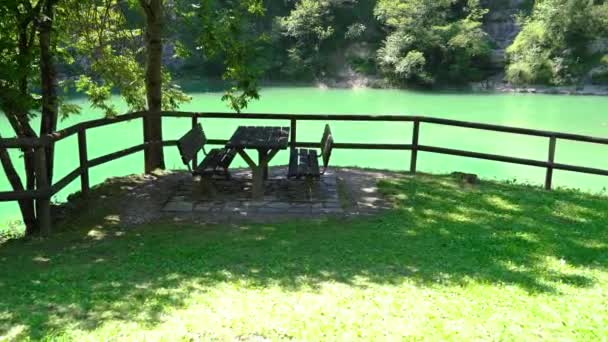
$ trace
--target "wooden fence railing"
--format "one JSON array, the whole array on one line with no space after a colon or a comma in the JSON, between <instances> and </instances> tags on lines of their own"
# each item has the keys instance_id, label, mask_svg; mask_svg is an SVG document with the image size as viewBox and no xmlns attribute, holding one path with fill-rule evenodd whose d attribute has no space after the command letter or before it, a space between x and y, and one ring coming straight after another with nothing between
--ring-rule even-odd
<instances>
[{"instance_id":1,"label":"wooden fence railing","mask_svg":"<svg viewBox=\"0 0 608 342\"><path fill-rule=\"evenodd\" d=\"M419 152L426 152L465 157L546 168L545 187L549 191L552 187L554 169L597 175L608 176L608 170L558 163L554 162L557 139L604 145L608 145L608 139L574 134L529 129L418 116L380 115L330 115L308 114L243 114L221 113L165 112L162 117L190 118L193 127L202 119L231 119L278 120L289 121L291 126L290 147L318 147L319 142L298 142L297 137L297 121L312 121L409 122L413 125L411 144L342 143L337 143L333 146L338 149L407 150L411 151L410 172L414 174L417 170L417 158ZM174 146L177 142L173 140L158 142L147 142L92 159L88 159L87 146L87 130L94 128L142 118L146 112L136 112L117 117L87 121L39 138L16 138L0 139L0 147L11 149L29 149L35 152L37 174L39 178L36 190L0 192L0 202L33 199L41 202L43 211L39 213L43 232L50 233L50 199L79 176L81 181L81 191L85 194L90 190L89 169L144 150L150 145L160 143L164 146ZM420 128L424 124L440 125L548 138L548 153L547 160L537 160L439 147L420 144ZM44 149L48 145L62 140L76 134L78 138L79 166L54 184L47 184L45 175L47 174ZM223 145L228 140L220 139L211 139L208 143ZM193 162L196 166L196 157Z\"/></svg>"}]
</instances>

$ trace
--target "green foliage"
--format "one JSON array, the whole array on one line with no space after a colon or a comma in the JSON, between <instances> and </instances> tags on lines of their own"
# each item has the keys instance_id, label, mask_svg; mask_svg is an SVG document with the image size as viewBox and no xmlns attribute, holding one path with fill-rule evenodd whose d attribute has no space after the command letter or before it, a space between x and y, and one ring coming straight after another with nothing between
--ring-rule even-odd
<instances>
[{"instance_id":1,"label":"green foliage","mask_svg":"<svg viewBox=\"0 0 608 342\"><path fill-rule=\"evenodd\" d=\"M255 21L264 16L265 10L262 0L238 0L224 5L221 1L207 0L202 0L196 6L185 2L177 10L179 26L187 30L188 35L178 34L181 40L178 45L178 50L183 56L185 51L198 57L208 60L218 59L222 65L221 77L231 84L222 99L228 103L229 107L238 112L245 108L250 100L259 98L257 81L264 71L264 67L260 59L264 49L268 44L269 38L267 34L258 31L255 27Z\"/></svg>"},{"instance_id":2,"label":"green foliage","mask_svg":"<svg viewBox=\"0 0 608 342\"><path fill-rule=\"evenodd\" d=\"M142 45L143 37L142 26L134 26L136 21L143 26L143 19L139 18L135 21L132 17L138 7L137 1L132 3L126 9L120 0L100 0L89 2L72 2L70 7L65 9L65 17L59 22L65 37L63 42L70 54L71 61L81 61L80 70L81 74L74 83L76 90L87 95L92 107L101 109L109 118L120 114L112 101L113 92L117 92L128 106L130 111L141 111L146 109L145 64L145 50ZM191 100L172 82L170 73L166 71L163 74L163 95L162 106L164 110L174 110L182 103ZM80 13L80 15L69 15L74 13Z\"/></svg>"},{"instance_id":3,"label":"green foliage","mask_svg":"<svg viewBox=\"0 0 608 342\"><path fill-rule=\"evenodd\" d=\"M333 28L325 22L330 9L330 1L299 0L296 4L295 9L286 17L278 18L279 22L284 34L295 39L299 42L316 44L330 37L333 33Z\"/></svg>"},{"instance_id":4,"label":"green foliage","mask_svg":"<svg viewBox=\"0 0 608 342\"><path fill-rule=\"evenodd\" d=\"M0 246L7 241L22 238L24 237L23 222L19 221L9 221L4 224L0 229Z\"/></svg>"},{"instance_id":5,"label":"green foliage","mask_svg":"<svg viewBox=\"0 0 608 342\"><path fill-rule=\"evenodd\" d=\"M600 85L608 84L608 55L603 55L600 59L599 66L598 66L593 70L591 72L590 77L591 75L591 80L593 84Z\"/></svg>"},{"instance_id":6,"label":"green foliage","mask_svg":"<svg viewBox=\"0 0 608 342\"><path fill-rule=\"evenodd\" d=\"M606 55L601 55L599 58L599 62L597 65L593 65L594 68L590 71L590 76L592 84L599 85L604 85L608 84L608 54Z\"/></svg>"},{"instance_id":7,"label":"green foliage","mask_svg":"<svg viewBox=\"0 0 608 342\"><path fill-rule=\"evenodd\" d=\"M166 3L165 44L173 48L174 56L164 56L165 64L163 109L174 109L189 99L172 80L172 75L223 78L228 84L224 99L233 110L240 111L252 100L257 98L260 78L310 80L341 70L346 61L354 70L366 74L382 73L398 84L462 83L486 77L490 45L481 23L486 12L477 0L300 0L265 3L261 0L209 0L177 1ZM109 101L114 93L120 95L132 110L140 110L146 107L145 99L143 31L144 22L138 1L106 0L81 1L67 0L57 2L53 49L59 69L61 87L67 91L73 88L87 95L93 106L111 116L119 114ZM520 20L523 29L508 51L509 61L505 76L511 83L548 83L557 85L578 82L588 73L594 83L605 83L605 70L596 68L597 54L605 51L589 51L590 43L608 35L608 2L589 0L544 0L525 2ZM38 52L35 21L31 19L26 31L32 45L27 55L18 58L16 52L19 41L17 26L36 16L32 1L5 1L0 8L0 105L3 109L34 116L40 109ZM62 117L78 113L79 107L60 102ZM353 57L347 53L352 46L364 46L364 54ZM26 94L20 91L20 80L25 75L29 81ZM374 60L364 57L373 54L378 57ZM505 6L491 4L495 10Z\"/></svg>"},{"instance_id":8,"label":"green foliage","mask_svg":"<svg viewBox=\"0 0 608 342\"><path fill-rule=\"evenodd\" d=\"M348 62L351 68L358 73L365 75L373 75L377 74L377 68L375 58L371 57L360 57L356 56L348 59Z\"/></svg>"},{"instance_id":9,"label":"green foliage","mask_svg":"<svg viewBox=\"0 0 608 342\"><path fill-rule=\"evenodd\" d=\"M86 60L82 75L75 84L77 89L88 95L93 107L100 108L109 116L118 115L117 110L111 103L112 94L117 91L132 111L142 110L146 108L145 72L143 63L145 51L141 45L143 18L137 1L133 1L126 7L118 0L99 1L90 2L75 2L71 11L84 14L67 18L62 22L68 30L73 60ZM177 60L191 57L216 58L222 61L222 77L231 84L223 97L232 109L239 111L247 106L248 101L259 98L257 81L262 71L256 59L268 38L261 34L251 34L254 19L264 15L264 8L261 0L243 0L227 3L211 0L202 0L195 2L177 1L173 7L166 6L166 36L178 39L165 41L175 45L175 56ZM180 104L191 100L172 80L170 68L165 68L163 75L163 99L162 106L164 110L175 110ZM91 22L89 18L103 18Z\"/></svg>"},{"instance_id":10,"label":"green foliage","mask_svg":"<svg viewBox=\"0 0 608 342\"><path fill-rule=\"evenodd\" d=\"M345 38L351 40L355 40L361 38L367 29L367 27L362 23L355 23L349 26L348 26L347 30L345 34Z\"/></svg>"},{"instance_id":11,"label":"green foliage","mask_svg":"<svg viewBox=\"0 0 608 342\"><path fill-rule=\"evenodd\" d=\"M304 74L315 75L320 71L321 64L321 56L320 51L322 43L334 34L334 29L332 25L332 19L330 15L331 5L330 1L326 0L298 0L294 8L287 17L278 17L277 23L282 35L288 38L293 44L288 50L289 63L286 72L292 75Z\"/></svg>"},{"instance_id":12,"label":"green foliage","mask_svg":"<svg viewBox=\"0 0 608 342\"><path fill-rule=\"evenodd\" d=\"M444 0L439 1L421 0L379 0L374 14L388 28L389 33L378 52L378 63L388 76L398 82L411 82L421 84L431 84L438 80L445 80L453 82L464 82L480 78L490 51L487 36L481 27L481 21L486 12L480 6L477 0L462 1Z\"/></svg>"},{"instance_id":13,"label":"green foliage","mask_svg":"<svg viewBox=\"0 0 608 342\"><path fill-rule=\"evenodd\" d=\"M426 82L430 81L430 76L425 72L426 60L423 53L419 51L415 50L409 50L405 56L399 60L395 66L394 72L401 78L408 80L412 80L417 78L421 81Z\"/></svg>"},{"instance_id":14,"label":"green foliage","mask_svg":"<svg viewBox=\"0 0 608 342\"><path fill-rule=\"evenodd\" d=\"M591 58L591 53L589 46L594 40L607 34L608 23L608 4L601 1L585 0L545 0L536 2L532 14L528 17L520 19L523 29L508 50L509 64L506 71L506 79L514 84L531 83L547 83L557 85L571 84L579 81L589 68L588 62Z\"/></svg>"},{"instance_id":15,"label":"green foliage","mask_svg":"<svg viewBox=\"0 0 608 342\"><path fill-rule=\"evenodd\" d=\"M33 116L36 111L40 109L41 104L39 96L31 90L27 81L38 77L36 56L38 52L36 42L37 31L33 21L40 9L35 8L28 2L23 3L10 1L0 4L0 110L7 115L19 115ZM20 47L25 49L20 53Z\"/></svg>"},{"instance_id":16,"label":"green foliage","mask_svg":"<svg viewBox=\"0 0 608 342\"><path fill-rule=\"evenodd\" d=\"M592 84L599 85L603 85L608 84L608 68L604 68L604 69L597 71L591 73L591 80Z\"/></svg>"}]
</instances>

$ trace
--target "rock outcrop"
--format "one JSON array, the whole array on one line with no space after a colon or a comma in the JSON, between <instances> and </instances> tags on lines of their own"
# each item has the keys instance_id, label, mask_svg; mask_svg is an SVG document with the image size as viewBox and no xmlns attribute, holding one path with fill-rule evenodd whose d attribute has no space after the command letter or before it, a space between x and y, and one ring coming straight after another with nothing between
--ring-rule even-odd
<instances>
[{"instance_id":1,"label":"rock outcrop","mask_svg":"<svg viewBox=\"0 0 608 342\"><path fill-rule=\"evenodd\" d=\"M484 29L490 37L493 46L492 57L492 66L497 69L503 69L506 61L506 49L513 42L520 30L516 20L516 15L524 10L527 0L483 0L481 5L491 10L484 19Z\"/></svg>"}]
</instances>

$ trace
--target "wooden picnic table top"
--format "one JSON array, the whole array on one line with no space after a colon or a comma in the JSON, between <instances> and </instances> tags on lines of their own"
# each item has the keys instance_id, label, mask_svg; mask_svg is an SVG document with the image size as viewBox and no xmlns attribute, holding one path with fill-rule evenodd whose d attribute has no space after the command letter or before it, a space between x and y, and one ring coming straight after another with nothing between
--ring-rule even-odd
<instances>
[{"instance_id":1,"label":"wooden picnic table top","mask_svg":"<svg viewBox=\"0 0 608 342\"><path fill-rule=\"evenodd\" d=\"M225 147L232 148L243 149L247 148L272 150L285 149L288 147L290 128L288 127L251 126L239 126Z\"/></svg>"}]
</instances>

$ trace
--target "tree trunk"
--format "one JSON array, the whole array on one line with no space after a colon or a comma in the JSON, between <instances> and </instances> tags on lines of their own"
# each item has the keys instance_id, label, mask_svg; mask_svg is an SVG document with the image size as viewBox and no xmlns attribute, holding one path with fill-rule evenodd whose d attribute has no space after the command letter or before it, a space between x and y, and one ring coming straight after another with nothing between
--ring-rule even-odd
<instances>
[{"instance_id":1,"label":"tree trunk","mask_svg":"<svg viewBox=\"0 0 608 342\"><path fill-rule=\"evenodd\" d=\"M52 31L54 16L54 8L56 0L45 0L42 10L42 16L43 18L39 24L40 63L42 106L41 117L40 136L56 132L58 115L57 82L56 73L53 55L52 36ZM54 152L54 143L46 148L46 156L47 172L49 184L52 184Z\"/></svg>"},{"instance_id":2,"label":"tree trunk","mask_svg":"<svg viewBox=\"0 0 608 342\"><path fill-rule=\"evenodd\" d=\"M2 110L5 114L17 137L24 137L35 138L38 136L31 126L27 106L24 106L24 102L29 96L29 69L28 65L32 57L32 46L33 40L36 35L36 28L31 25L38 9L30 8L30 12L22 18L20 18L17 32L18 40L18 56L17 61L19 68L19 77L16 83L18 95L11 100L4 102ZM36 185L35 174L34 154L32 148L24 148L20 150L23 154L26 183L25 190L21 179L7 150L8 149L0 149L0 161L13 191L35 190ZM39 226L36 216L34 200L20 200L18 202L26 230L25 233L29 236L39 232Z\"/></svg>"},{"instance_id":3,"label":"tree trunk","mask_svg":"<svg viewBox=\"0 0 608 342\"><path fill-rule=\"evenodd\" d=\"M4 109L7 119L18 137L36 138L37 136L29 124L29 119L27 118L27 114L21 113L13 113L8 109ZM22 148L21 150L23 154L26 180L26 189L31 190L35 189L34 153L32 148Z\"/></svg>"},{"instance_id":4,"label":"tree trunk","mask_svg":"<svg viewBox=\"0 0 608 342\"><path fill-rule=\"evenodd\" d=\"M162 0L140 0L140 4L144 10L146 17L146 35L145 35L147 51L146 81L148 112L144 119L144 139L149 145L145 151L145 172L149 173L158 168L165 169L163 146L162 145L162 120L161 116L162 104L162 41L163 19L163 9Z\"/></svg>"},{"instance_id":5,"label":"tree trunk","mask_svg":"<svg viewBox=\"0 0 608 342\"><path fill-rule=\"evenodd\" d=\"M29 90L28 87L28 61L30 57L32 40L35 35L35 30L28 36L28 26L32 23L28 20L21 23L19 27L18 37L18 52L20 57L18 61L20 73L18 85L19 93L23 98L27 98ZM17 111L12 111L10 107L4 110L8 118L11 125L17 136L22 137L29 137L34 138L37 136L30 124L29 118L26 111L21 109L19 104L17 103L12 106ZM31 190L35 189L34 157L32 149L22 149L24 156L24 161L26 180L26 189Z\"/></svg>"},{"instance_id":6,"label":"tree trunk","mask_svg":"<svg viewBox=\"0 0 608 342\"><path fill-rule=\"evenodd\" d=\"M23 191L24 188L20 178L15 168L8 152L5 148L0 148L0 161L10 184L14 191ZM33 235L39 231L34 209L34 202L31 200L20 200L18 202L24 223L27 236Z\"/></svg>"}]
</instances>

